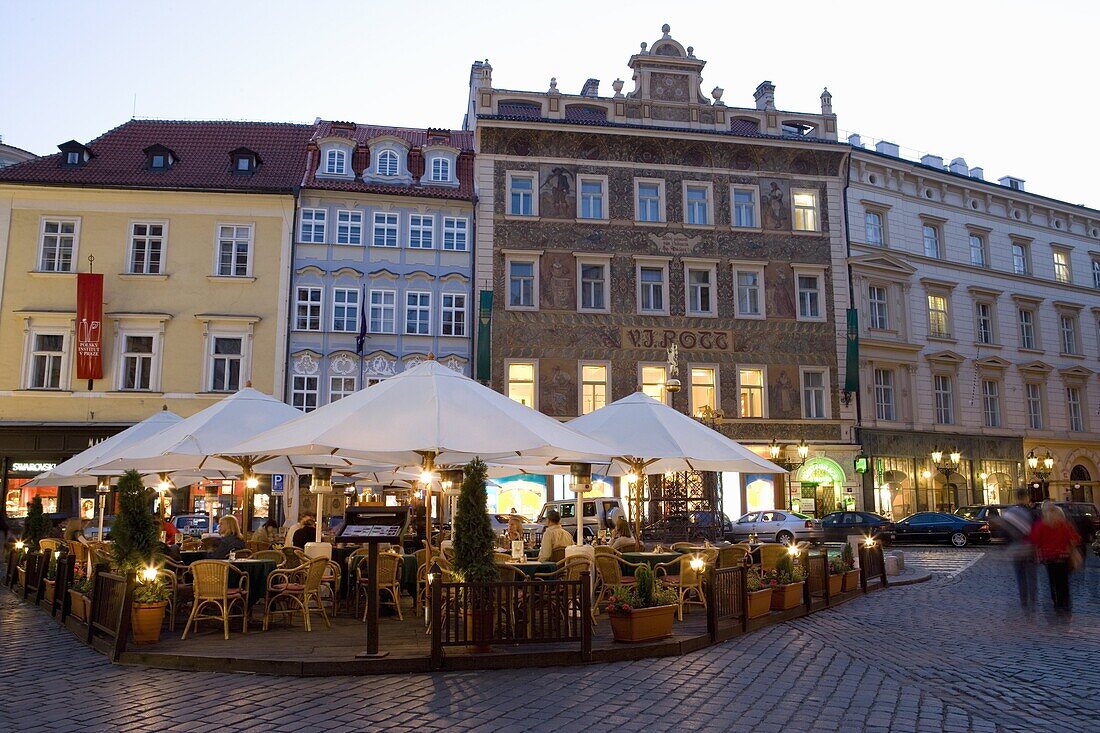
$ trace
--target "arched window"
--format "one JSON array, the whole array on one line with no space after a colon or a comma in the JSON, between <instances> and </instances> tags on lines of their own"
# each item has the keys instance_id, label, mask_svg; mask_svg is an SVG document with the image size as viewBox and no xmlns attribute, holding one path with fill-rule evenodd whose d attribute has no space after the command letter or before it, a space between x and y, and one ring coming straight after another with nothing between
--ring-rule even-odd
<instances>
[{"instance_id":1,"label":"arched window","mask_svg":"<svg viewBox=\"0 0 1100 733\"><path fill-rule=\"evenodd\" d=\"M383 176L397 176L399 169L398 157L396 153L387 149L379 154L377 165L377 174Z\"/></svg>"},{"instance_id":2,"label":"arched window","mask_svg":"<svg viewBox=\"0 0 1100 733\"><path fill-rule=\"evenodd\" d=\"M1077 464L1071 469L1070 480L1074 482L1087 482L1091 481L1091 477L1090 473L1086 467L1080 464Z\"/></svg>"},{"instance_id":3,"label":"arched window","mask_svg":"<svg viewBox=\"0 0 1100 733\"><path fill-rule=\"evenodd\" d=\"M346 151L339 149L329 149L326 156L325 173L335 175L344 175L346 172Z\"/></svg>"},{"instance_id":4,"label":"arched window","mask_svg":"<svg viewBox=\"0 0 1100 733\"><path fill-rule=\"evenodd\" d=\"M450 161L446 158L438 156L431 159L431 180L443 182L450 181Z\"/></svg>"}]
</instances>

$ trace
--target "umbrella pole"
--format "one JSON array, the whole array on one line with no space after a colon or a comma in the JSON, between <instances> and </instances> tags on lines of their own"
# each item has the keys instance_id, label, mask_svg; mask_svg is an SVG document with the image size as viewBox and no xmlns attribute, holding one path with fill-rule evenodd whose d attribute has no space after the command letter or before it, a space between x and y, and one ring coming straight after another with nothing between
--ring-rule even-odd
<instances>
[{"instance_id":1,"label":"umbrella pole","mask_svg":"<svg viewBox=\"0 0 1100 733\"><path fill-rule=\"evenodd\" d=\"M106 497L106 494L100 493L98 497L98 530L97 539L99 542L103 542L104 521L104 513Z\"/></svg>"}]
</instances>

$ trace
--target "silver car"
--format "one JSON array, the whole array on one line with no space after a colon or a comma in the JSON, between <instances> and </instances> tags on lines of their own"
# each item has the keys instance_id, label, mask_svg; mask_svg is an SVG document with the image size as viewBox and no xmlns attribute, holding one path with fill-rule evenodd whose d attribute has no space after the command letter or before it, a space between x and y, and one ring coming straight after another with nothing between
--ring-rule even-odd
<instances>
[{"instance_id":1,"label":"silver car","mask_svg":"<svg viewBox=\"0 0 1100 733\"><path fill-rule=\"evenodd\" d=\"M789 543L793 541L824 541L824 532L819 521L805 515L791 511L768 510L770 511L752 512L741 517L733 523L733 535L737 541L748 539L750 535L756 535L761 542Z\"/></svg>"}]
</instances>

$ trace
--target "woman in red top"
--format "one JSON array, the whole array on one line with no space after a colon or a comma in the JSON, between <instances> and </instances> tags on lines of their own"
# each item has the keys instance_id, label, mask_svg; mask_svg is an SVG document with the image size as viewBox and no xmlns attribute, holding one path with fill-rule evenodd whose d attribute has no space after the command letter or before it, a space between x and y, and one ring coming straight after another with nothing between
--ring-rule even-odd
<instances>
[{"instance_id":1,"label":"woman in red top","mask_svg":"<svg viewBox=\"0 0 1100 733\"><path fill-rule=\"evenodd\" d=\"M1046 565L1052 599L1057 613L1067 613L1071 611L1071 603L1069 587L1070 557L1081 540L1077 531L1067 519L1063 511L1052 502L1048 500L1043 502L1041 518L1033 526L1030 536L1030 542L1035 548L1038 561Z\"/></svg>"}]
</instances>

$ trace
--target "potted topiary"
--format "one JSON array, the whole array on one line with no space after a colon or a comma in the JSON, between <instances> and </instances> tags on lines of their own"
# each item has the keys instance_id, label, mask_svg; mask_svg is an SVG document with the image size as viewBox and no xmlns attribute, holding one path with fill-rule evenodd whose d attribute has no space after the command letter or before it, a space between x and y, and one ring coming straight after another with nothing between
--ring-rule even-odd
<instances>
[{"instance_id":1,"label":"potted topiary","mask_svg":"<svg viewBox=\"0 0 1100 733\"><path fill-rule=\"evenodd\" d=\"M113 565L118 572L131 578L152 568L154 554L159 548L159 527L150 509L153 492L145 488L140 475L132 470L125 473L118 482L118 512L111 529L111 546ZM168 594L156 579L155 570L151 570L142 585L135 589L132 608L131 620L135 641L140 635L144 644L158 640L166 609Z\"/></svg>"},{"instance_id":2,"label":"potted topiary","mask_svg":"<svg viewBox=\"0 0 1100 733\"><path fill-rule=\"evenodd\" d=\"M773 591L778 584L778 579L774 570L764 571L749 570L746 580L748 595L747 612L749 620L770 614Z\"/></svg>"},{"instance_id":3,"label":"potted topiary","mask_svg":"<svg viewBox=\"0 0 1100 733\"><path fill-rule=\"evenodd\" d=\"M828 578L829 596L837 596L842 592L843 586L844 573L848 570L841 556L833 556L829 561L829 574Z\"/></svg>"},{"instance_id":4,"label":"potted topiary","mask_svg":"<svg viewBox=\"0 0 1100 733\"><path fill-rule=\"evenodd\" d=\"M676 595L674 591L656 580L652 569L644 563L636 569L633 586L617 586L609 598L604 608L609 616L615 642L641 642L666 638L672 635L672 628L676 610Z\"/></svg>"},{"instance_id":5,"label":"potted topiary","mask_svg":"<svg viewBox=\"0 0 1100 733\"><path fill-rule=\"evenodd\" d=\"M780 611L788 610L797 606L802 603L805 574L801 567L795 564L792 557L789 553L781 556L776 562L777 585L774 589L772 597L772 609Z\"/></svg>"},{"instance_id":6,"label":"potted topiary","mask_svg":"<svg viewBox=\"0 0 1100 733\"><path fill-rule=\"evenodd\" d=\"M45 516L41 497L35 496L28 506L28 513L25 519L21 538L24 542L28 551L37 551L41 540L49 536L52 526L50 519Z\"/></svg>"},{"instance_id":7,"label":"potted topiary","mask_svg":"<svg viewBox=\"0 0 1100 733\"><path fill-rule=\"evenodd\" d=\"M131 627L134 643L145 644L155 643L159 640L168 600L171 594L171 589L155 575L155 570L149 570L143 581L135 587L132 600Z\"/></svg>"},{"instance_id":8,"label":"potted topiary","mask_svg":"<svg viewBox=\"0 0 1100 733\"><path fill-rule=\"evenodd\" d=\"M481 459L474 459L465 468L464 479L458 496L453 529L453 574L461 582L466 583L467 635L475 652L490 652L489 641L492 637L495 611L494 606L495 595L492 588L484 585L498 581L499 572L495 562L495 536L488 518L486 484L487 468Z\"/></svg>"},{"instance_id":9,"label":"potted topiary","mask_svg":"<svg viewBox=\"0 0 1100 733\"><path fill-rule=\"evenodd\" d=\"M69 589L70 603L70 614L81 621L87 621L89 614L92 582L83 563L75 563L74 568L74 574L72 583Z\"/></svg>"},{"instance_id":10,"label":"potted topiary","mask_svg":"<svg viewBox=\"0 0 1100 733\"><path fill-rule=\"evenodd\" d=\"M859 585L859 570L855 568L854 556L851 544L849 542L845 542L842 549L841 558L844 563L846 569L843 578L842 588L843 592L853 591L857 589Z\"/></svg>"}]
</instances>

